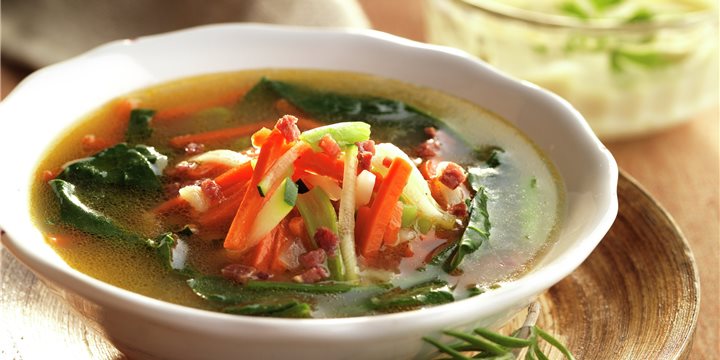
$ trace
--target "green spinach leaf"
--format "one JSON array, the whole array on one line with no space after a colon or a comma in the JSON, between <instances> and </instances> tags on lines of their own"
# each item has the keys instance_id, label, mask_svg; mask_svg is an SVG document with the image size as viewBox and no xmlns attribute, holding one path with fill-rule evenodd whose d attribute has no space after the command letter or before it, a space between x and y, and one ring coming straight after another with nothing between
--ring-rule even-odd
<instances>
[{"instance_id":1,"label":"green spinach leaf","mask_svg":"<svg viewBox=\"0 0 720 360\"><path fill-rule=\"evenodd\" d=\"M159 153L152 147L141 145L131 146L125 143L121 143L104 150L89 158L76 161L68 166L59 174L58 178L64 180L75 183L131 187L146 190L158 190L162 187L158 176L167 160L166 156Z\"/></svg>"},{"instance_id":2,"label":"green spinach leaf","mask_svg":"<svg viewBox=\"0 0 720 360\"><path fill-rule=\"evenodd\" d=\"M57 198L60 206L60 220L64 223L86 233L98 236L112 238L121 239L131 243L137 243L144 242L144 238L125 229L110 218L86 205L77 195L75 185L61 179L54 179L48 182L50 186Z\"/></svg>"},{"instance_id":3,"label":"green spinach leaf","mask_svg":"<svg viewBox=\"0 0 720 360\"><path fill-rule=\"evenodd\" d=\"M222 309L223 312L237 315L258 316L274 317L293 318L312 318L312 307L307 303L292 300L286 301L277 301L269 300L263 303L255 303L240 305L229 306Z\"/></svg>"},{"instance_id":4,"label":"green spinach leaf","mask_svg":"<svg viewBox=\"0 0 720 360\"><path fill-rule=\"evenodd\" d=\"M375 310L383 312L389 312L405 310L419 307L427 305L434 305L448 303L454 301L454 297L450 288L447 282L435 279L404 289L398 288L394 288L380 295L376 296L370 298L370 307Z\"/></svg>"},{"instance_id":5,"label":"green spinach leaf","mask_svg":"<svg viewBox=\"0 0 720 360\"><path fill-rule=\"evenodd\" d=\"M392 142L400 146L415 145L425 140L427 136L423 129L427 127L433 127L440 128L445 126L442 122L412 106L400 101L377 97L352 96L330 92L323 92L285 82L269 80L264 77L249 95L255 93L254 97L267 96L266 89L271 89L277 94L313 117L326 122L359 121L369 123L373 128L378 130L375 134L385 142Z\"/></svg>"},{"instance_id":6,"label":"green spinach leaf","mask_svg":"<svg viewBox=\"0 0 720 360\"><path fill-rule=\"evenodd\" d=\"M133 144L142 143L151 137L153 130L150 125L155 112L154 110L148 109L133 109L130 114L129 122L125 137L126 142Z\"/></svg>"},{"instance_id":7,"label":"green spinach leaf","mask_svg":"<svg viewBox=\"0 0 720 360\"><path fill-rule=\"evenodd\" d=\"M188 247L186 243L180 236L183 232L183 230L175 234L169 232L161 235L154 239L145 239L144 243L150 248L155 250L162 262L164 267L168 270L182 276L191 277L198 275L197 271L188 265L186 261L187 257Z\"/></svg>"},{"instance_id":8,"label":"green spinach leaf","mask_svg":"<svg viewBox=\"0 0 720 360\"><path fill-rule=\"evenodd\" d=\"M469 221L457 245L448 259L444 264L443 267L446 272L451 272L458 268L464 257L478 250L484 241L489 240L491 226L487 206L488 197L484 187L479 187L472 200L469 209Z\"/></svg>"}]
</instances>

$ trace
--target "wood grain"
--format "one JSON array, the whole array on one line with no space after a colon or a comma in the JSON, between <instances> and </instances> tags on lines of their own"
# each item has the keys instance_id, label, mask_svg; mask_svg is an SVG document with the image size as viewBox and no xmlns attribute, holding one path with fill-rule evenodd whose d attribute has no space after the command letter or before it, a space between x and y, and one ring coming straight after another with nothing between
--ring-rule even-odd
<instances>
[{"instance_id":1,"label":"wood grain","mask_svg":"<svg viewBox=\"0 0 720 360\"><path fill-rule=\"evenodd\" d=\"M646 193L623 175L619 183L620 214L607 236L582 266L539 298L543 308L538 324L564 342L579 359L681 359L686 357L699 312L699 281L692 255L687 244L668 214ZM0 259L0 322L3 326L0 335L0 359L45 359L57 354L74 359L125 359L112 345L84 324L79 316L58 298L24 266L3 249ZM522 324L526 314L519 314L502 330L508 333ZM561 358L560 353L545 346L544 351L554 359Z\"/></svg>"}]
</instances>

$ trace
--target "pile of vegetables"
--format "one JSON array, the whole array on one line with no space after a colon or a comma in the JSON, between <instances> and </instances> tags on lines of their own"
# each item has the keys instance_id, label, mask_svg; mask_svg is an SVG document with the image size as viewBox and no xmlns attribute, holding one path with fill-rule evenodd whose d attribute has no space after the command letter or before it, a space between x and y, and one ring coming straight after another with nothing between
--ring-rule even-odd
<instances>
[{"instance_id":1,"label":"pile of vegetables","mask_svg":"<svg viewBox=\"0 0 720 360\"><path fill-rule=\"evenodd\" d=\"M478 250L491 234L486 192L478 178L453 162L413 158L391 142L373 142L370 129L396 129L378 137L393 140L402 147L423 142L442 124L433 118L401 102L379 98L359 98L298 88L286 83L263 79L243 97L243 102L269 102L309 116L284 115L274 123L269 121L171 137L168 147L192 155L170 167L168 157L145 143L153 135L152 123L182 111L131 109L124 140L112 146L102 143L101 149L91 156L68 163L57 173L47 177L59 203L59 221L70 228L103 238L153 250L168 270L187 279L189 289L227 313L257 316L312 317L316 299L340 293L356 293L356 313L390 312L455 301L454 288L441 278L429 278L408 286L396 287L363 274L396 272L402 259L414 256L413 246L432 231L456 234L426 257L421 266L440 266L447 274L457 274L465 257ZM128 190L155 198L172 181L181 183L175 194L159 202L150 213L167 224L167 231L156 236L143 236L83 201L86 191L101 189L105 194ZM188 242L220 238L229 261L218 273L202 273L187 262ZM250 148L203 150L204 144L251 135ZM497 167L497 148L486 162ZM298 125L309 130L300 132Z\"/></svg>"}]
</instances>

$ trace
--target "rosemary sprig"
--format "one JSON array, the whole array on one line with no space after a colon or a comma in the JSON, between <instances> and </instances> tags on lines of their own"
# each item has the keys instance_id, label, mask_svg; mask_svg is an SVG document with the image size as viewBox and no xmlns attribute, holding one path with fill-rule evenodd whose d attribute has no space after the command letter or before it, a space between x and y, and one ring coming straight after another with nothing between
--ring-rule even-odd
<instances>
[{"instance_id":1,"label":"rosemary sprig","mask_svg":"<svg viewBox=\"0 0 720 360\"><path fill-rule=\"evenodd\" d=\"M526 348L525 360L548 360L547 355L540 350L539 341L542 339L560 351L566 359L571 360L575 359L571 352L558 340L545 331L534 325L539 311L539 303L536 302L530 307L528 317L522 327L518 329L510 336L503 335L484 328L474 329L472 333L465 333L451 330L443 331L443 333L461 341L450 344L445 344L435 339L428 337L422 339L437 348L439 353L450 356L450 359L461 360L481 359L504 360L518 359L521 350ZM467 352L474 352L475 354L467 356Z\"/></svg>"}]
</instances>

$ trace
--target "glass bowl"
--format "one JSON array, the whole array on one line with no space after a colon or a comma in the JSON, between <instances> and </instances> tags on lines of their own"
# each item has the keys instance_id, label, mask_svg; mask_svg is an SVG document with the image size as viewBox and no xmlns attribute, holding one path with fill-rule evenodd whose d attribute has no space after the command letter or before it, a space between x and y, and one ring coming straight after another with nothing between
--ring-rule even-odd
<instances>
[{"instance_id":1,"label":"glass bowl","mask_svg":"<svg viewBox=\"0 0 720 360\"><path fill-rule=\"evenodd\" d=\"M718 42L717 7L710 1L683 2L659 1L654 3L645 1L645 5L665 6L656 11L651 8L629 6L642 1L580 1L460 0L426 0L427 34L430 42L464 49L513 76L529 81L554 92L567 100L582 113L595 132L605 140L629 137L648 133L687 121L699 112L716 104L718 100ZM603 4L607 7L616 6L617 10L592 8L592 4Z\"/></svg>"}]
</instances>

